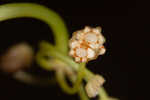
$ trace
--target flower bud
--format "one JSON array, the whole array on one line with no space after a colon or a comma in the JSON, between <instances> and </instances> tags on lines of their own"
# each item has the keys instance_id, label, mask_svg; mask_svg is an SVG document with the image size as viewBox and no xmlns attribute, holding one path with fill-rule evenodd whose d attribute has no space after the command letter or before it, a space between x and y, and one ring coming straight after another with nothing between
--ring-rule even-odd
<instances>
[{"instance_id":1,"label":"flower bud","mask_svg":"<svg viewBox=\"0 0 150 100\"><path fill-rule=\"evenodd\" d=\"M2 71L10 73L15 72L19 70L27 67L30 66L31 63L33 59L33 52L32 48L27 44L25 43L22 43L15 45L11 47L7 50L5 54L4 53L0 59L0 68Z\"/></svg>"},{"instance_id":2,"label":"flower bud","mask_svg":"<svg viewBox=\"0 0 150 100\"><path fill-rule=\"evenodd\" d=\"M87 93L87 95L91 98L96 97L98 94L100 88L104 83L105 81L103 77L99 75L95 75L92 79L91 77L91 80L89 80L85 87L85 89Z\"/></svg>"}]
</instances>

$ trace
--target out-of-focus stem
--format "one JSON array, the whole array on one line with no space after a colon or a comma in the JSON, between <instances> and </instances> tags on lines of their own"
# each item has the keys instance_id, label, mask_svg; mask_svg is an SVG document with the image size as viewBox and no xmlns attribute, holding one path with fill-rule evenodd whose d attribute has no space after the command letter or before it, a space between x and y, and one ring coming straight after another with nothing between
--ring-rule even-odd
<instances>
[{"instance_id":1,"label":"out-of-focus stem","mask_svg":"<svg viewBox=\"0 0 150 100\"><path fill-rule=\"evenodd\" d=\"M46 23L47 23L52 30L53 31L56 44L56 47L63 53L67 55L68 51L68 32L64 23L61 17L56 13L52 10L40 5L31 3L12 3L10 4L5 4L0 6L0 21L4 21L9 19L25 17L35 18L45 22Z\"/></svg>"},{"instance_id":2,"label":"out-of-focus stem","mask_svg":"<svg viewBox=\"0 0 150 100\"><path fill-rule=\"evenodd\" d=\"M81 100L90 100L87 96L84 89L83 84L82 86L81 84L80 89L78 93L80 97Z\"/></svg>"},{"instance_id":3,"label":"out-of-focus stem","mask_svg":"<svg viewBox=\"0 0 150 100\"><path fill-rule=\"evenodd\" d=\"M85 63L81 63L79 69L75 82L73 82L73 87L70 87L65 80L66 80L65 77L64 72L61 70L56 71L56 77L59 83L63 90L69 94L74 94L79 90L82 80L84 76L84 71L83 71L85 68Z\"/></svg>"},{"instance_id":4,"label":"out-of-focus stem","mask_svg":"<svg viewBox=\"0 0 150 100\"><path fill-rule=\"evenodd\" d=\"M100 96L99 100L109 100L109 96L108 95L103 87L101 87L99 91L99 96Z\"/></svg>"}]
</instances>

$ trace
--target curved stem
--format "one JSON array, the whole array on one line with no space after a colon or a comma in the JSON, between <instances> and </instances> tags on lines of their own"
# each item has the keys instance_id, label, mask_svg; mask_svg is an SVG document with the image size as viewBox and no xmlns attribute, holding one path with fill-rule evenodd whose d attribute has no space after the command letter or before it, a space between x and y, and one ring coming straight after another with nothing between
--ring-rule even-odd
<instances>
[{"instance_id":1,"label":"curved stem","mask_svg":"<svg viewBox=\"0 0 150 100\"><path fill-rule=\"evenodd\" d=\"M68 93L69 94L74 94L79 90L82 80L84 76L84 71L83 71L85 67L85 63L81 63L79 69L76 80L75 81L73 85L73 87L69 87L69 86L65 80L65 77L63 76L65 76L63 71L61 70L57 71L56 73L56 77L58 81L60 84L60 85L64 91Z\"/></svg>"},{"instance_id":2,"label":"curved stem","mask_svg":"<svg viewBox=\"0 0 150 100\"><path fill-rule=\"evenodd\" d=\"M36 57L35 57L38 64L41 66L46 70L51 71L52 69L51 68L53 64L50 62L46 61L43 57L42 53L39 51L36 55Z\"/></svg>"},{"instance_id":3,"label":"curved stem","mask_svg":"<svg viewBox=\"0 0 150 100\"><path fill-rule=\"evenodd\" d=\"M68 33L65 25L63 21L59 15L50 9L47 8L43 6L37 4L27 3L13 3L15 4L11 3L13 4L9 4L1 5L0 8L0 21L3 21L14 18L27 17L35 18L43 21L49 25L52 30L54 34L56 45L56 46L62 53L67 54L68 52ZM62 44L63 42L63 46Z\"/></svg>"}]
</instances>

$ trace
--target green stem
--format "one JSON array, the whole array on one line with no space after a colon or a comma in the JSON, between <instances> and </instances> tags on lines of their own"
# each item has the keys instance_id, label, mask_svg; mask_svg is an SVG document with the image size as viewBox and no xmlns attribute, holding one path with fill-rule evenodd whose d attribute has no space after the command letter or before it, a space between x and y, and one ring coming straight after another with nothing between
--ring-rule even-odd
<instances>
[{"instance_id":1,"label":"green stem","mask_svg":"<svg viewBox=\"0 0 150 100\"><path fill-rule=\"evenodd\" d=\"M83 86L82 84L80 87L80 89L78 93L80 97L81 100L89 100L89 99L86 94L85 91L84 87Z\"/></svg>"},{"instance_id":2,"label":"green stem","mask_svg":"<svg viewBox=\"0 0 150 100\"><path fill-rule=\"evenodd\" d=\"M36 55L36 59L37 63L45 69L45 70L52 71L51 67L52 67L53 64L50 62L45 60L41 52L39 50L38 53Z\"/></svg>"},{"instance_id":3,"label":"green stem","mask_svg":"<svg viewBox=\"0 0 150 100\"><path fill-rule=\"evenodd\" d=\"M69 86L65 80L65 77L63 76L65 76L63 71L61 70L57 71L56 73L56 77L58 81L60 84L60 85L64 91L68 93L69 94L74 94L79 90L82 80L84 76L84 72L83 71L85 68L85 63L81 63L79 69L75 83L74 82L73 87L69 87Z\"/></svg>"},{"instance_id":4,"label":"green stem","mask_svg":"<svg viewBox=\"0 0 150 100\"><path fill-rule=\"evenodd\" d=\"M27 3L13 3L15 4L11 3L13 4L9 4L1 5L0 8L0 21L4 21L10 19L16 18L25 17L35 18L45 22L46 23L47 23L52 30L54 34L56 45L56 46L62 53L67 54L68 52L68 33L65 25L63 21L59 15L50 9L47 8L43 6L37 4Z\"/></svg>"},{"instance_id":5,"label":"green stem","mask_svg":"<svg viewBox=\"0 0 150 100\"><path fill-rule=\"evenodd\" d=\"M102 86L99 91L99 96L100 96L99 100L110 100L108 99L109 97L104 88Z\"/></svg>"}]
</instances>

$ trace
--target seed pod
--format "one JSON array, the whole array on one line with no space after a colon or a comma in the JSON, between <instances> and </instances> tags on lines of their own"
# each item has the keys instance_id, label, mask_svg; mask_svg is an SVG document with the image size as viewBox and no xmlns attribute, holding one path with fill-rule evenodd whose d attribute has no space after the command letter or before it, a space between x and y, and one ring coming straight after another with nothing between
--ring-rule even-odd
<instances>
[{"instance_id":1,"label":"seed pod","mask_svg":"<svg viewBox=\"0 0 150 100\"><path fill-rule=\"evenodd\" d=\"M0 68L2 71L10 73L15 72L23 68L30 66L31 63L33 58L33 52L32 48L27 44L25 43L22 43L15 45L9 48L3 56L1 57L0 62Z\"/></svg>"},{"instance_id":2,"label":"seed pod","mask_svg":"<svg viewBox=\"0 0 150 100\"><path fill-rule=\"evenodd\" d=\"M103 77L99 75L95 75L92 79L91 77L91 80L89 80L85 87L85 89L87 93L87 95L91 98L96 97L98 94L100 88L104 83L105 81Z\"/></svg>"},{"instance_id":3,"label":"seed pod","mask_svg":"<svg viewBox=\"0 0 150 100\"><path fill-rule=\"evenodd\" d=\"M85 62L95 59L100 55L103 55L105 52L106 51L103 45L105 41L105 39L102 35L101 33L101 29L100 27L94 28L93 28L86 26L83 30L79 30L73 33L73 35L69 43L70 50L69 55L73 57L74 57L76 62Z\"/></svg>"}]
</instances>

